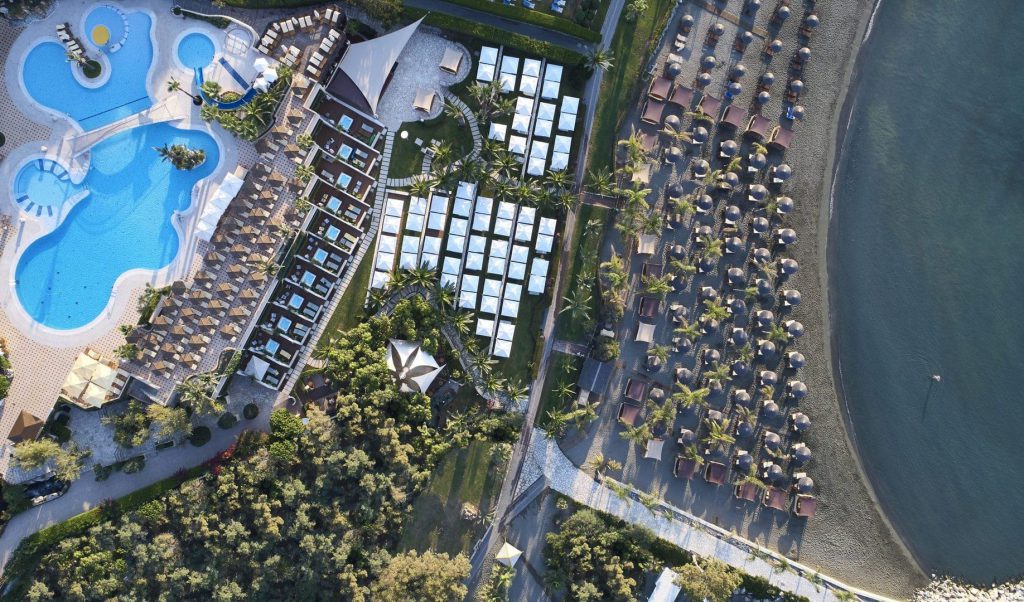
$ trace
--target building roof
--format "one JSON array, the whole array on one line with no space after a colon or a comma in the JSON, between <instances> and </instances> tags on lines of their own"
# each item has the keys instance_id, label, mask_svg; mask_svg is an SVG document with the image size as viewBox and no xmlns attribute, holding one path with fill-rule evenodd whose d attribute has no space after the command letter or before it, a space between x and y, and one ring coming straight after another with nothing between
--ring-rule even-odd
<instances>
[{"instance_id":1,"label":"building roof","mask_svg":"<svg viewBox=\"0 0 1024 602\"><path fill-rule=\"evenodd\" d=\"M581 390L586 390L597 393L603 392L606 388L612 372L612 364L609 362L601 362L589 356L584 363L578 381L578 385Z\"/></svg>"},{"instance_id":2,"label":"building roof","mask_svg":"<svg viewBox=\"0 0 1024 602\"><path fill-rule=\"evenodd\" d=\"M23 410L19 415L14 424L8 436L9 440L14 443L19 443L23 441L34 440L40 433L44 425L44 421L33 415Z\"/></svg>"},{"instance_id":3,"label":"building roof","mask_svg":"<svg viewBox=\"0 0 1024 602\"><path fill-rule=\"evenodd\" d=\"M405 27L374 39L352 44L346 50L328 86L328 91L332 94L376 114L377 107L389 77L400 55L423 19L422 18Z\"/></svg>"},{"instance_id":4,"label":"building roof","mask_svg":"<svg viewBox=\"0 0 1024 602\"><path fill-rule=\"evenodd\" d=\"M664 568L657 580L654 590L649 598L649 602L672 602L676 600L682 589L674 583L678 574L669 568Z\"/></svg>"}]
</instances>

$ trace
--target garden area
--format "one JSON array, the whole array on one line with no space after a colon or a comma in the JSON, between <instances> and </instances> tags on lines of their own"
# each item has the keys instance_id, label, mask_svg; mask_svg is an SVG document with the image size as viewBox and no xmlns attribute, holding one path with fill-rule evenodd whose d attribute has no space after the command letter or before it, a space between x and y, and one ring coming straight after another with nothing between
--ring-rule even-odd
<instances>
[{"instance_id":1,"label":"garden area","mask_svg":"<svg viewBox=\"0 0 1024 602\"><path fill-rule=\"evenodd\" d=\"M501 487L510 445L487 441L473 441L467 447L451 451L433 472L427 489L415 499L411 516L403 530L400 547L405 550L446 552L450 554L469 553L473 545L485 530L489 513L498 496Z\"/></svg>"},{"instance_id":2,"label":"garden area","mask_svg":"<svg viewBox=\"0 0 1024 602\"><path fill-rule=\"evenodd\" d=\"M450 154L454 159L462 158L472 150L472 137L468 126L460 123L457 119L443 112L439 117L425 121L404 123L394 140L390 164L389 178L402 178L419 175L422 171L424 151L430 148L434 139L450 146ZM418 139L421 143L417 144Z\"/></svg>"}]
</instances>

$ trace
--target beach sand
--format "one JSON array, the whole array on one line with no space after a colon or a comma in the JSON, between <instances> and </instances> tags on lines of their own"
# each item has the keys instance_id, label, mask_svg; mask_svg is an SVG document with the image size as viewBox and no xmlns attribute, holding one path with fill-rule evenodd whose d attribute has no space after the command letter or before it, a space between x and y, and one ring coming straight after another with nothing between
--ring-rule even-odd
<instances>
[{"instance_id":1,"label":"beach sand","mask_svg":"<svg viewBox=\"0 0 1024 602\"><path fill-rule=\"evenodd\" d=\"M811 393L799 406L814 422L805 439L815 456L807 471L815 479L820 503L817 516L805 522L736 502L729 487L713 488L698 478L688 483L673 477L671 465L677 446L673 441L659 463L644 459L636 446L622 440L614 415L627 377L643 373L641 349L633 341L636 300L630 298L626 317L616 329L624 349L608 391L609 400L598 407L599 419L582 433L571 433L560 445L570 459L579 465L598 452L624 462L621 478L705 519L798 558L803 563L857 587L891 597L906 598L929 581L879 509L857 460L856 452L846 434L846 414L833 378L829 324L827 262L830 190L836 149L847 117L842 109L856 57L874 6L872 0L817 2L821 23L810 44L813 54L803 76L806 87L801 101L808 115L795 126L794 142L783 158L793 167L794 175L783 190L796 201L796 210L784 221L798 232L799 242L786 253L800 262L801 270L783 286L800 290L803 302L790 315L804 324L807 332L792 348L805 354L809 363L799 374ZM780 113L788 59L800 45L795 32L804 13L803 1L792 1L793 14L780 33L786 49L768 66L777 76L771 101L762 112L774 120ZM678 7L669 24L670 37L675 37L677 17L688 12L697 18L679 81L692 81L704 50L700 45L710 24L720 20L694 1ZM749 70L744 80L745 92L735 103L745 107L765 66L758 60L760 41L755 39L742 60ZM680 180L680 172L663 178L660 171L650 184L658 203L663 203L665 183ZM714 54L724 61L736 32L729 24ZM613 247L621 252L623 243L615 230L609 230L601 259L606 259ZM642 98L624 121L620 137L626 137L637 120ZM708 89L719 96L727 68L720 64L713 73L715 81ZM764 1L755 24L762 26L774 8L774 2ZM739 15L743 0L728 0L724 10ZM633 275L637 274L645 258L634 256L629 260ZM670 336L670 328L659 323L656 338L659 342ZM691 305L692 289L681 296L669 296ZM663 371L653 377L671 387L668 375ZM705 283L720 287L722 276L716 275ZM693 368L692 352L682 363ZM778 152L773 152L769 162L779 163ZM669 49L664 44L659 55L663 58ZM668 238L686 236L679 231Z\"/></svg>"}]
</instances>

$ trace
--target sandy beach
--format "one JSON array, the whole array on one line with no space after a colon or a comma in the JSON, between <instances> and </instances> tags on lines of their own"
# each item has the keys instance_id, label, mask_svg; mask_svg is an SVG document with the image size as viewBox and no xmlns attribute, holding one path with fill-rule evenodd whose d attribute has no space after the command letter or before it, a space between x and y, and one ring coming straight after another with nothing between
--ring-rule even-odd
<instances>
[{"instance_id":1,"label":"sandy beach","mask_svg":"<svg viewBox=\"0 0 1024 602\"><path fill-rule=\"evenodd\" d=\"M786 253L798 261L802 269L784 285L801 291L802 302L791 315L805 325L806 334L793 346L809 359L799 376L812 393L799 404L815 424L805 439L815 455L808 471L815 481L820 503L817 516L804 523L737 504L729 488L714 488L697 479L688 483L674 478L668 454L656 465L638 455L636 446L622 440L614 414L625 382L631 375L644 374L641 353L623 353L608 390L614 402L602 403L598 419L584 434L572 433L560 445L572 461L580 466L597 452L623 461L624 480L702 518L774 548L847 583L889 597L908 598L929 580L878 507L847 431L847 415L833 375L829 296L827 262L830 217L830 194L836 157L848 116L843 106L854 75L854 63L874 8L872 0L817 2L821 23L811 42L813 57L803 76L806 89L799 102L806 108L806 118L796 124L794 142L782 159L793 167L794 176L786 186L786 193L795 200L796 209L785 222L798 233L799 243ZM700 4L689 2L677 9L670 23L687 12L698 16L692 40L700 40L714 17ZM793 15L780 34L787 58L799 45L795 27L805 10L802 2L792 2ZM682 81L692 78L703 51L698 42L686 54ZM630 311L616 332L628 350L636 327L634 311ZM753 79L765 68L749 50L743 61L754 74L746 76L744 96L754 88ZM609 229L601 259L624 246L617 232ZM773 97L762 113L775 118L781 111L781 94L773 89ZM624 121L620 137L627 137L637 118L642 99ZM651 183L659 203L664 202L664 176ZM785 62L775 60L769 67L785 83ZM760 25L770 15L775 3L765 2L757 18ZM742 0L730 0L723 9L737 15L742 9ZM645 258L633 256L630 269L636 275ZM717 88L727 69L720 68L714 75ZM689 290L680 299L688 306L693 295ZM723 37L730 45L735 30L728 30ZM678 181L682 174L673 172L668 181ZM720 275L706 282L720 285ZM692 353L683 362L692 368ZM636 299L629 299L627 307L634 308ZM662 46L660 64L668 50ZM771 162L780 162L774 152Z\"/></svg>"}]
</instances>

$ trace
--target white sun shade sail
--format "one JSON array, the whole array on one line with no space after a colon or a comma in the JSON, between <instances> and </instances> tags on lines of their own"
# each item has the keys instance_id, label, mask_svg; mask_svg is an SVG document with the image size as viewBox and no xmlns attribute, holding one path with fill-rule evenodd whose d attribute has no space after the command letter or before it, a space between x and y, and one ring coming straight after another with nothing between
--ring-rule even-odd
<instances>
[{"instance_id":1,"label":"white sun shade sail","mask_svg":"<svg viewBox=\"0 0 1024 602\"><path fill-rule=\"evenodd\" d=\"M412 197L410 200L408 209L409 213L417 215L425 215L427 208L427 204L426 199L419 197Z\"/></svg>"},{"instance_id":2,"label":"white sun shade sail","mask_svg":"<svg viewBox=\"0 0 1024 602\"><path fill-rule=\"evenodd\" d=\"M526 145L527 141L526 138L522 136L512 135L509 139L509 143L508 148L510 152L520 155L524 155L526 151Z\"/></svg>"},{"instance_id":3,"label":"white sun shade sail","mask_svg":"<svg viewBox=\"0 0 1024 602\"><path fill-rule=\"evenodd\" d=\"M525 134L529 132L530 120L530 115L515 114L513 118L511 126L512 130L521 133Z\"/></svg>"},{"instance_id":4,"label":"white sun shade sail","mask_svg":"<svg viewBox=\"0 0 1024 602\"><path fill-rule=\"evenodd\" d=\"M428 236L424 238L422 250L425 253L429 253L436 254L440 252L442 240L440 237Z\"/></svg>"},{"instance_id":5,"label":"white sun shade sail","mask_svg":"<svg viewBox=\"0 0 1024 602\"><path fill-rule=\"evenodd\" d=\"M541 234L552 235L555 233L557 221L552 218L543 217L540 219L538 233Z\"/></svg>"},{"instance_id":6,"label":"white sun shade sail","mask_svg":"<svg viewBox=\"0 0 1024 602\"><path fill-rule=\"evenodd\" d=\"M489 337L493 336L495 327L494 319L478 318L476 326L475 334L479 336Z\"/></svg>"},{"instance_id":7,"label":"white sun shade sail","mask_svg":"<svg viewBox=\"0 0 1024 602\"><path fill-rule=\"evenodd\" d=\"M545 119L537 119L534 128L534 137L540 137L547 138L551 136L553 122Z\"/></svg>"},{"instance_id":8,"label":"white sun shade sail","mask_svg":"<svg viewBox=\"0 0 1024 602\"><path fill-rule=\"evenodd\" d=\"M386 200L385 211L385 215L390 216L401 217L404 212L404 201L397 198L389 198Z\"/></svg>"},{"instance_id":9,"label":"white sun shade sail","mask_svg":"<svg viewBox=\"0 0 1024 602\"><path fill-rule=\"evenodd\" d=\"M545 160L542 158L534 157L529 159L527 170L527 174L534 176L542 176L545 172Z\"/></svg>"},{"instance_id":10,"label":"white sun shade sail","mask_svg":"<svg viewBox=\"0 0 1024 602\"><path fill-rule=\"evenodd\" d=\"M430 212L427 224L427 229L435 231L443 231L445 223L447 217L446 213Z\"/></svg>"},{"instance_id":11,"label":"white sun shade sail","mask_svg":"<svg viewBox=\"0 0 1024 602\"><path fill-rule=\"evenodd\" d=\"M402 269L410 270L419 267L419 258L417 253L402 253L400 256L400 260L399 264Z\"/></svg>"},{"instance_id":12,"label":"white sun shade sail","mask_svg":"<svg viewBox=\"0 0 1024 602\"><path fill-rule=\"evenodd\" d=\"M540 76L541 61L536 59L524 59L522 72L524 75L535 76Z\"/></svg>"},{"instance_id":13,"label":"white sun shade sail","mask_svg":"<svg viewBox=\"0 0 1024 602\"><path fill-rule=\"evenodd\" d=\"M389 76L400 55L413 35L423 18L421 18L406 27L376 38L352 44L345 51L339 63L334 77L338 78L340 71L351 80L367 102L372 112L376 113L377 107Z\"/></svg>"},{"instance_id":14,"label":"white sun shade sail","mask_svg":"<svg viewBox=\"0 0 1024 602\"><path fill-rule=\"evenodd\" d=\"M456 274L442 273L440 280L442 287L456 287L458 279L458 277Z\"/></svg>"},{"instance_id":15,"label":"white sun shade sail","mask_svg":"<svg viewBox=\"0 0 1024 602\"><path fill-rule=\"evenodd\" d=\"M391 216L385 216L382 227L383 232L391 234L397 234L401 226L401 221L399 217Z\"/></svg>"},{"instance_id":16,"label":"white sun shade sail","mask_svg":"<svg viewBox=\"0 0 1024 602\"><path fill-rule=\"evenodd\" d=\"M498 340L495 343L493 355L497 357L508 358L511 352L511 342L509 341Z\"/></svg>"},{"instance_id":17,"label":"white sun shade sail","mask_svg":"<svg viewBox=\"0 0 1024 602\"><path fill-rule=\"evenodd\" d=\"M416 253L419 247L419 242L417 238L407 236L403 238L401 245L402 251L404 253Z\"/></svg>"},{"instance_id":18,"label":"white sun shade sail","mask_svg":"<svg viewBox=\"0 0 1024 602\"><path fill-rule=\"evenodd\" d=\"M507 125L505 124L491 123L488 137L489 139L504 142L507 135Z\"/></svg>"},{"instance_id":19,"label":"white sun shade sail","mask_svg":"<svg viewBox=\"0 0 1024 602\"><path fill-rule=\"evenodd\" d=\"M530 116L533 111L533 100L528 98L518 97L516 101L514 114L519 115L523 115Z\"/></svg>"},{"instance_id":20,"label":"white sun shade sail","mask_svg":"<svg viewBox=\"0 0 1024 602\"><path fill-rule=\"evenodd\" d=\"M494 47L482 46L480 53L480 63L494 65L497 63L498 49Z\"/></svg>"}]
</instances>

